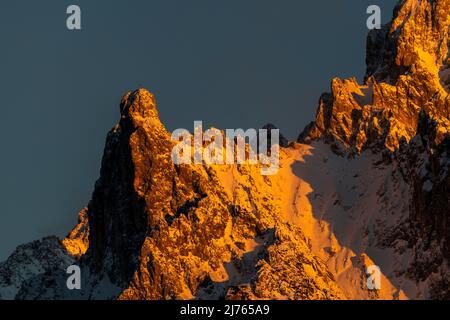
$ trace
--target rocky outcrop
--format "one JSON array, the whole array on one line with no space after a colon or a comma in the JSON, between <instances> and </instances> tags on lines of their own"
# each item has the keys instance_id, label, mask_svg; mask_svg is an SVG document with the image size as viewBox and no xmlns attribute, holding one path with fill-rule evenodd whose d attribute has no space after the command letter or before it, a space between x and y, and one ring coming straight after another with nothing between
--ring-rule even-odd
<instances>
[{"instance_id":1,"label":"rocky outcrop","mask_svg":"<svg viewBox=\"0 0 450 320\"><path fill-rule=\"evenodd\" d=\"M88 209L84 208L79 214L78 223L76 227L72 230L66 238L62 240L62 244L69 254L77 259L81 258L86 252L89 246L89 232L88 213Z\"/></svg>"}]
</instances>

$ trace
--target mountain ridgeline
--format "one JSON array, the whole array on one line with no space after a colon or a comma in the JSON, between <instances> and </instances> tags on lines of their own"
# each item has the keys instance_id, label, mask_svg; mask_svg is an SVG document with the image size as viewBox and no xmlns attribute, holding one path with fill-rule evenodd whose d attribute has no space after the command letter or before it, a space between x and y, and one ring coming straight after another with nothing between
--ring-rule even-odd
<instances>
[{"instance_id":1,"label":"mountain ridgeline","mask_svg":"<svg viewBox=\"0 0 450 320\"><path fill-rule=\"evenodd\" d=\"M99 178L87 207L79 213L79 223L65 239L50 237L18 247L6 261L0 264L0 299L352 299L450 299L450 61L449 48L450 0L401 0L395 9L392 22L369 33L367 43L367 70L363 85L355 79L332 79L331 92L321 95L315 120L303 130L296 141L280 143L280 170L273 176L261 176L259 165L174 165L171 156L174 141L159 119L154 96L143 88L126 94L120 103L120 122L108 133ZM82 290L68 290L66 268L71 265L81 266ZM374 291L367 287L367 267L377 265L381 272L381 287Z\"/></svg>"}]
</instances>

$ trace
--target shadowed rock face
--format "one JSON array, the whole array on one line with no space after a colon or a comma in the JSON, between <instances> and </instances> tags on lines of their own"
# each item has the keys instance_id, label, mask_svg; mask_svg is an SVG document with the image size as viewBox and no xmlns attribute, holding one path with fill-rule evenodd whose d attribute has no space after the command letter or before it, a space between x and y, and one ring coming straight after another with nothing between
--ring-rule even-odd
<instances>
[{"instance_id":1,"label":"shadowed rock face","mask_svg":"<svg viewBox=\"0 0 450 320\"><path fill-rule=\"evenodd\" d=\"M136 93L125 96L121 104L121 119L118 125L108 135L102 163L100 178L96 184L92 199L88 207L88 214L90 232L89 247L86 258L94 272L105 271L109 273L112 278L126 279L130 277L137 265L137 256L144 239L148 227L145 201L139 192L140 185L136 184L136 173L146 164L151 171L150 159L151 155L147 153L143 154L141 161L135 161L133 154L137 148L145 147L147 137L140 128L139 121L145 117L152 119L157 117L153 98L150 94ZM110 264L105 266L105 259ZM115 271L109 270L113 266Z\"/></svg>"},{"instance_id":2,"label":"shadowed rock face","mask_svg":"<svg viewBox=\"0 0 450 320\"><path fill-rule=\"evenodd\" d=\"M100 175L87 208L80 213L79 223L66 239L49 238L18 248L6 262L0 264L0 298L43 299L358 299L449 298L450 274L447 261L450 257L449 221L450 193L449 100L443 73L448 66L448 35L450 4L448 0L426 1L400 1L391 24L369 34L367 48L367 73L365 84L360 86L355 79L332 80L332 92L322 95L316 118L301 134L297 144L280 137L280 171L274 176L261 176L260 165L174 165L171 155L174 142L159 119L154 96L143 88L126 94L120 104L120 121L107 136ZM83 275L83 291L70 293L65 286L65 268L71 264L80 264ZM383 267L382 290L372 291L366 288L366 268L373 264Z\"/></svg>"}]
</instances>

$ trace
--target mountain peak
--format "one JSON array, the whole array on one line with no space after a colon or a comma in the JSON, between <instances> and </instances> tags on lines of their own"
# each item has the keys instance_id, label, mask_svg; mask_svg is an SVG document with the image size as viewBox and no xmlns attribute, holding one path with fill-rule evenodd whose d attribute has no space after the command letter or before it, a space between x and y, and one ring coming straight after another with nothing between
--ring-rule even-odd
<instances>
[{"instance_id":1,"label":"mountain peak","mask_svg":"<svg viewBox=\"0 0 450 320\"><path fill-rule=\"evenodd\" d=\"M270 131L273 130L279 130L279 128L275 126L275 125L271 123L268 123L261 128L267 130L268 130L268 141L270 141L271 137ZM282 147L287 147L289 143L288 139L280 132L279 133L279 145Z\"/></svg>"},{"instance_id":2,"label":"mountain peak","mask_svg":"<svg viewBox=\"0 0 450 320\"><path fill-rule=\"evenodd\" d=\"M411 0L404 0L395 8L393 21L379 30L374 30L369 33L367 44L367 70L365 83L361 85L354 79L333 79L330 93L322 94L315 121L304 130L299 137L299 142L306 142L321 139L333 144L340 150L359 153L368 148L386 148L392 152L399 147L400 140L410 141L417 133L419 114L422 110L437 122L437 131L436 142L440 143L450 128L450 105L446 83L448 76L449 29L450 21L450 0L425 1Z\"/></svg>"},{"instance_id":3,"label":"mountain peak","mask_svg":"<svg viewBox=\"0 0 450 320\"><path fill-rule=\"evenodd\" d=\"M140 118L144 119L151 118L158 118L158 113L156 107L156 103L154 95L144 88L140 88L140 89L127 93L122 99L120 107L120 110L122 118Z\"/></svg>"}]
</instances>

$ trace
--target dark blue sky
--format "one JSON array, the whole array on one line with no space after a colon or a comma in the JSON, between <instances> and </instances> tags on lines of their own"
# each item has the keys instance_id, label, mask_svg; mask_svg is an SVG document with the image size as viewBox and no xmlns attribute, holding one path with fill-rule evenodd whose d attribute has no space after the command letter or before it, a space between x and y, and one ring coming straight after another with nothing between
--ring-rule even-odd
<instances>
[{"instance_id":1,"label":"dark blue sky","mask_svg":"<svg viewBox=\"0 0 450 320\"><path fill-rule=\"evenodd\" d=\"M268 122L276 124L288 138L294 139L307 123L313 119L320 94L329 90L330 78L356 76L361 79L365 66L366 8L371 4L381 5L384 23L391 18L395 0L330 0L324 1L274 0L119 0L115 1L93 0L16 0L0 2L0 79L2 122L1 126L0 189L1 212L0 235L0 260L5 258L17 245L52 234L65 235L75 224L78 211L88 203L99 171L106 133L119 120L119 99L127 91L143 86L156 94L161 118L169 130L182 127L192 130L193 120L202 120L208 125L220 128L258 128ZM74 32L66 29L66 7L77 3L82 9L82 30Z\"/></svg>"}]
</instances>

